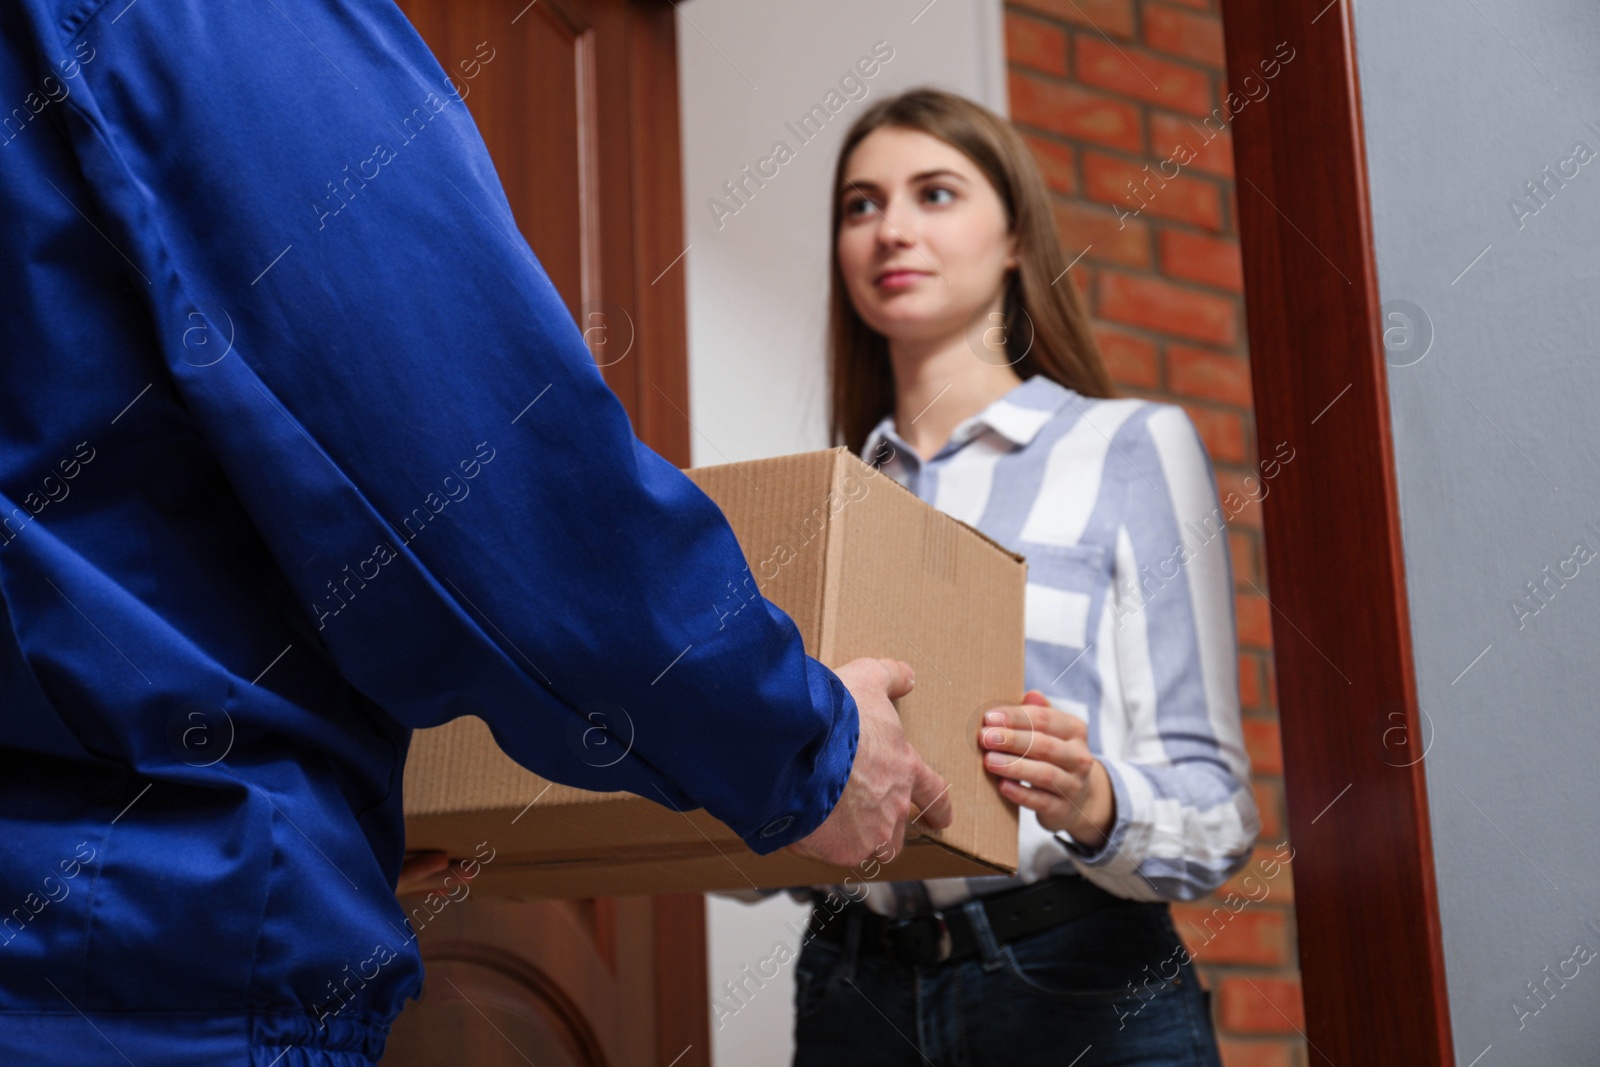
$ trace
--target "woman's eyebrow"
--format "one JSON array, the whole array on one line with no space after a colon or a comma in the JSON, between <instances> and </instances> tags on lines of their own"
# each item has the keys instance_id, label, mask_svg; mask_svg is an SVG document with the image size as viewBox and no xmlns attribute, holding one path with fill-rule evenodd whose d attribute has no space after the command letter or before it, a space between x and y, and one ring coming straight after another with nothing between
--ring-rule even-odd
<instances>
[{"instance_id":1,"label":"woman's eyebrow","mask_svg":"<svg viewBox=\"0 0 1600 1067\"><path fill-rule=\"evenodd\" d=\"M922 171L912 175L909 181L913 183L925 181L934 178L952 178L964 183L968 181L966 177L952 170L940 168L931 170ZM856 179L846 179L842 184L840 195L844 196L850 192L858 190L875 192L880 191L880 187L875 183L867 179L860 178Z\"/></svg>"}]
</instances>

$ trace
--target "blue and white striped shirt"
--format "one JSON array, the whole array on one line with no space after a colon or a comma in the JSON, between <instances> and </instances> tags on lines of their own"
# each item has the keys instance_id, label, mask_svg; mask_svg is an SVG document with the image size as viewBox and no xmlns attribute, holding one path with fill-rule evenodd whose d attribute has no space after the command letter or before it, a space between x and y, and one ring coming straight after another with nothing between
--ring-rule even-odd
<instances>
[{"instance_id":1,"label":"blue and white striped shirt","mask_svg":"<svg viewBox=\"0 0 1600 1067\"><path fill-rule=\"evenodd\" d=\"M1240 722L1232 574L1223 513L1208 456L1187 413L1178 405L1131 398L1091 399L1037 374L956 427L948 443L925 462L895 431L892 413L869 434L862 455L925 500L1027 558L1025 685L1087 723L1089 748L1105 765L1114 790L1117 816L1106 844L1093 851L1041 828L1033 811L1020 809L1019 875L871 885L865 903L886 915L946 906L1060 873L1078 873L1126 899L1185 899L1203 897L1245 864L1260 829Z\"/></svg>"}]
</instances>

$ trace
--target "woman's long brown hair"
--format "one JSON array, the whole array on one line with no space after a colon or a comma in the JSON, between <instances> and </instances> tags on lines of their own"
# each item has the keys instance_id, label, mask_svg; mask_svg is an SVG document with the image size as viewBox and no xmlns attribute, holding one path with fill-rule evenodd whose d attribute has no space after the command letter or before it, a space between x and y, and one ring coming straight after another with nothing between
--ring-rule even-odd
<instances>
[{"instance_id":1,"label":"woman's long brown hair","mask_svg":"<svg viewBox=\"0 0 1600 1067\"><path fill-rule=\"evenodd\" d=\"M1032 338L1025 354L1012 365L1023 380L1037 373L1090 398L1115 396L1075 286L1063 277L1068 264L1056 231L1049 193L1030 151L1009 122L970 100L935 88L916 88L878 102L854 123L839 150L833 182L831 271L829 304L830 416L832 440L859 455L873 426L895 408L895 390L887 340L863 321L850 300L838 261L837 238L842 220L845 167L855 147L876 128L889 127L919 131L940 139L965 154L993 185L1007 212L1008 232L1015 234L1018 267L1007 275L1003 320L1006 338Z\"/></svg>"}]
</instances>

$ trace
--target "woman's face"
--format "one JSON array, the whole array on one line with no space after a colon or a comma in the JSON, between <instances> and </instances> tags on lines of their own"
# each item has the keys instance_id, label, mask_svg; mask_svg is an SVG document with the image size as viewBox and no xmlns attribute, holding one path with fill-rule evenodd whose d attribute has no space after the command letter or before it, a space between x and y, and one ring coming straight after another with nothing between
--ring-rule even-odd
<instances>
[{"instance_id":1,"label":"woman's face","mask_svg":"<svg viewBox=\"0 0 1600 1067\"><path fill-rule=\"evenodd\" d=\"M942 140L920 131L881 126L859 142L846 162L840 195L842 209L836 249L844 282L856 311L871 328L893 341L936 340L983 325L982 315L999 297L1007 270L1016 267L1015 238L1008 233L1005 209L995 189L966 155Z\"/></svg>"}]
</instances>

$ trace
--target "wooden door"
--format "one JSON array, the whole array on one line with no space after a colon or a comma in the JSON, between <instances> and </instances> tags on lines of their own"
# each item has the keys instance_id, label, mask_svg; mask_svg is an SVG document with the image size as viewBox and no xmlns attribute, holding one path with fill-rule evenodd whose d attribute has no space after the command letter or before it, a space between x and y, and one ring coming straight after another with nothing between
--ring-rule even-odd
<instances>
[{"instance_id":1,"label":"wooden door","mask_svg":"<svg viewBox=\"0 0 1600 1067\"><path fill-rule=\"evenodd\" d=\"M1237 89L1261 61L1291 47L1293 67L1273 84L1271 104L1242 108L1232 125L1257 438L1263 449L1284 440L1304 445L1262 505L1273 597L1273 639L1282 735L1307 1044L1315 1064L1396 1064L1431 1067L1454 1063L1431 837L1424 752L1431 736L1417 701L1365 160L1352 3L1336 0L1291 5L1273 0L1221 0L1228 62Z\"/></svg>"},{"instance_id":2,"label":"wooden door","mask_svg":"<svg viewBox=\"0 0 1600 1067\"><path fill-rule=\"evenodd\" d=\"M399 0L474 115L498 171L517 223L585 333L591 352L647 445L681 467L690 463L674 10L662 0ZM473 894L432 917L418 937L427 972L424 993L396 1021L383 1063L388 1067L507 1064L706 1067L710 1060L704 905L702 896L638 897L568 902L513 902Z\"/></svg>"}]
</instances>

